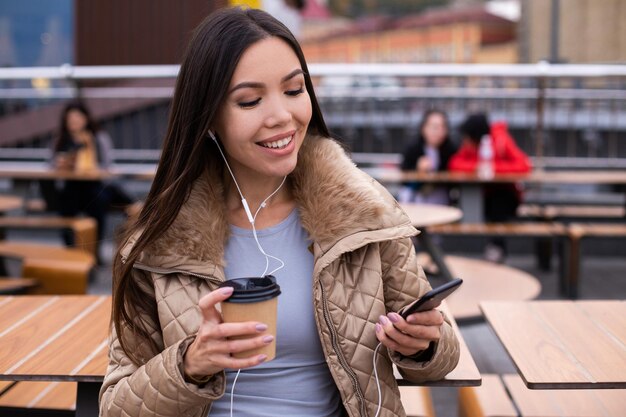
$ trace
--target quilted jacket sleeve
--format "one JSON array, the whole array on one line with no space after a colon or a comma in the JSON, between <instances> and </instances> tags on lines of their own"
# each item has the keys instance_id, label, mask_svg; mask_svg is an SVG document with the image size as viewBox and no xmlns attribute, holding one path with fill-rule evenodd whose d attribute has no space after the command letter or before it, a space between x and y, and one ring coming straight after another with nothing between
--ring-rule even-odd
<instances>
[{"instance_id":1,"label":"quilted jacket sleeve","mask_svg":"<svg viewBox=\"0 0 626 417\"><path fill-rule=\"evenodd\" d=\"M159 326L144 315L140 317L149 329L151 329L153 338L162 351L156 355L148 349L146 343L133 343L130 347L142 357L149 358L140 367L133 363L121 348L115 329L112 330L109 343L109 364L100 393L100 417L122 416L126 417L145 416L201 416L207 412L202 410L216 399L223 395L225 387L225 376L223 372L217 374L202 388L184 381L181 370L183 354L195 338L190 336L164 349Z\"/></svg>"},{"instance_id":2,"label":"quilted jacket sleeve","mask_svg":"<svg viewBox=\"0 0 626 417\"><path fill-rule=\"evenodd\" d=\"M387 310L397 312L425 293L431 288L422 269L417 263L412 241L408 238L400 240L392 240L381 244L381 257L383 265L383 274L386 306ZM397 365L400 372L405 379L415 382L441 379L456 367L460 356L459 343L450 324L446 317L444 323L441 327L441 336L438 342L434 344L434 353L427 361L418 361L404 356L394 351L389 351L390 358Z\"/></svg>"}]
</instances>

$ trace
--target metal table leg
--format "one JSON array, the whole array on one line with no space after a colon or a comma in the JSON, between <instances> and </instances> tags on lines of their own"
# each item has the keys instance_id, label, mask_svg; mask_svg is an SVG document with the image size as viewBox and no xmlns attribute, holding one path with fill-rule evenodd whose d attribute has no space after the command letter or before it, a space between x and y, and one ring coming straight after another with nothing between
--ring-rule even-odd
<instances>
[{"instance_id":1,"label":"metal table leg","mask_svg":"<svg viewBox=\"0 0 626 417\"><path fill-rule=\"evenodd\" d=\"M99 391L102 385L102 382L78 382L76 408L76 417L98 417L99 413L99 405L98 401Z\"/></svg>"},{"instance_id":2,"label":"metal table leg","mask_svg":"<svg viewBox=\"0 0 626 417\"><path fill-rule=\"evenodd\" d=\"M426 229L424 228L418 236L418 240L419 242L430 256L433 261L439 269L441 275L448 281L452 280L454 278L445 263L443 255L438 245L433 242L430 235Z\"/></svg>"}]
</instances>

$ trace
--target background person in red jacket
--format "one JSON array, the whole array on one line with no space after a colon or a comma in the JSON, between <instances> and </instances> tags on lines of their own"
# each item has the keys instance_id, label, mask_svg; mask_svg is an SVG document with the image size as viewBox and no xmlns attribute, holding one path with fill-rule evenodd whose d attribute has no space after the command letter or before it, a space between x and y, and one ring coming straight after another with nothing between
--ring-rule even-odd
<instances>
[{"instance_id":1,"label":"background person in red jacket","mask_svg":"<svg viewBox=\"0 0 626 417\"><path fill-rule=\"evenodd\" d=\"M449 171L466 172L476 172L479 164L479 148L481 140L485 135L489 135L491 139L493 164L493 172L498 173L525 173L530 171L532 167L528 157L517 145L509 133L506 122L502 121L495 122L490 125L486 115L480 113L471 115L463 122L459 128L462 138L462 145L458 151L451 159L448 166ZM484 217L487 222L503 222L508 221L515 217L517 209L521 201L521 191L518 184L490 184L485 186L483 190L484 200ZM506 247L504 239L498 238L493 240L485 247L485 257L489 260L496 262L502 262L506 255Z\"/></svg>"}]
</instances>

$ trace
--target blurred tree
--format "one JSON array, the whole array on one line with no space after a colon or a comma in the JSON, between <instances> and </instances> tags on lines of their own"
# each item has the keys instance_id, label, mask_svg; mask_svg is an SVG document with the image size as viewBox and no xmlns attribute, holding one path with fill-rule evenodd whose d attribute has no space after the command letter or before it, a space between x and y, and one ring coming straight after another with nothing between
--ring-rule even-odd
<instances>
[{"instance_id":1,"label":"blurred tree","mask_svg":"<svg viewBox=\"0 0 626 417\"><path fill-rule=\"evenodd\" d=\"M328 5L333 14L349 17L359 17L367 15L375 15L382 14L392 16L399 16L409 14L418 13L429 7L437 7L444 6L454 1L452 0L329 0Z\"/></svg>"}]
</instances>

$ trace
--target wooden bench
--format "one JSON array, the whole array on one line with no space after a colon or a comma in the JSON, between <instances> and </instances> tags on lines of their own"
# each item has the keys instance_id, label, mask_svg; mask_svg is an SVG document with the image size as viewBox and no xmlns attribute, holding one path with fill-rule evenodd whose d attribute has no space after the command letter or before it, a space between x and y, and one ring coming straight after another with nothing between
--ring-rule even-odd
<instances>
[{"instance_id":1,"label":"wooden bench","mask_svg":"<svg viewBox=\"0 0 626 417\"><path fill-rule=\"evenodd\" d=\"M503 384L498 375L482 374L482 385L478 387L461 387L459 390L459 417L518 417L516 410L507 394Z\"/></svg>"},{"instance_id":2,"label":"wooden bench","mask_svg":"<svg viewBox=\"0 0 626 417\"><path fill-rule=\"evenodd\" d=\"M60 230L67 229L73 232L76 248L84 250L92 254L96 255L97 247L97 223L94 218L84 217L39 216L4 216L0 218L0 229L27 229L31 230L35 229L58 229Z\"/></svg>"},{"instance_id":3,"label":"wooden bench","mask_svg":"<svg viewBox=\"0 0 626 417\"><path fill-rule=\"evenodd\" d=\"M19 294L27 292L38 285L37 279L27 278L22 278L0 277L0 295L13 294Z\"/></svg>"},{"instance_id":4,"label":"wooden bench","mask_svg":"<svg viewBox=\"0 0 626 417\"><path fill-rule=\"evenodd\" d=\"M464 417L574 417L580 416L591 417L621 417L625 415L626 410L623 399L626 398L626 390L529 390L518 375L505 375L501 378L497 375L483 375L483 384L479 387L462 387L459 391L459 416Z\"/></svg>"},{"instance_id":5,"label":"wooden bench","mask_svg":"<svg viewBox=\"0 0 626 417\"><path fill-rule=\"evenodd\" d=\"M76 402L77 384L73 382L22 381L20 382L10 382L11 385L0 394L0 415L23 416L48 416L52 415L57 417L74 416L76 407Z\"/></svg>"},{"instance_id":6,"label":"wooden bench","mask_svg":"<svg viewBox=\"0 0 626 417\"><path fill-rule=\"evenodd\" d=\"M538 248L537 255L539 260L539 264L543 269L548 270L552 251L552 246L551 241L557 239L560 247L559 254L559 271L560 287L564 294L567 281L568 256L570 252L567 250L566 245L569 234L567 227L561 223L551 222L507 222L505 223L457 223L433 226L428 228L430 234L469 236L523 237L532 237L549 239L549 246L543 245Z\"/></svg>"},{"instance_id":7,"label":"wooden bench","mask_svg":"<svg viewBox=\"0 0 626 417\"><path fill-rule=\"evenodd\" d=\"M613 219L626 218L626 207L620 206L605 206L583 205L576 205L572 206L566 205L549 205L525 204L519 206L517 214L521 217L532 218L546 220L581 218Z\"/></svg>"},{"instance_id":8,"label":"wooden bench","mask_svg":"<svg viewBox=\"0 0 626 417\"><path fill-rule=\"evenodd\" d=\"M449 308L456 320L465 320L481 318L482 314L479 307L480 302L491 300L528 300L536 298L541 293L541 284L536 278L525 272L515 268L478 259L454 256L446 256L445 261L454 276L462 278L464 282L458 290L447 298Z\"/></svg>"},{"instance_id":9,"label":"wooden bench","mask_svg":"<svg viewBox=\"0 0 626 417\"><path fill-rule=\"evenodd\" d=\"M579 288L579 280L581 261L581 244L583 239L588 238L626 238L626 223L573 223L567 227L569 242L569 259L567 275L568 279L564 285L564 289L570 298L574 299L578 297Z\"/></svg>"},{"instance_id":10,"label":"wooden bench","mask_svg":"<svg viewBox=\"0 0 626 417\"><path fill-rule=\"evenodd\" d=\"M85 294L87 289L89 275L95 264L95 259L93 255L82 250L23 242L16 242L0 241L0 256L11 257L22 261L22 276L38 279L39 286L34 289L34 293L49 294Z\"/></svg>"},{"instance_id":11,"label":"wooden bench","mask_svg":"<svg viewBox=\"0 0 626 417\"><path fill-rule=\"evenodd\" d=\"M428 387L418 386L399 386L402 403L408 417L434 417L435 415L430 389Z\"/></svg>"}]
</instances>

